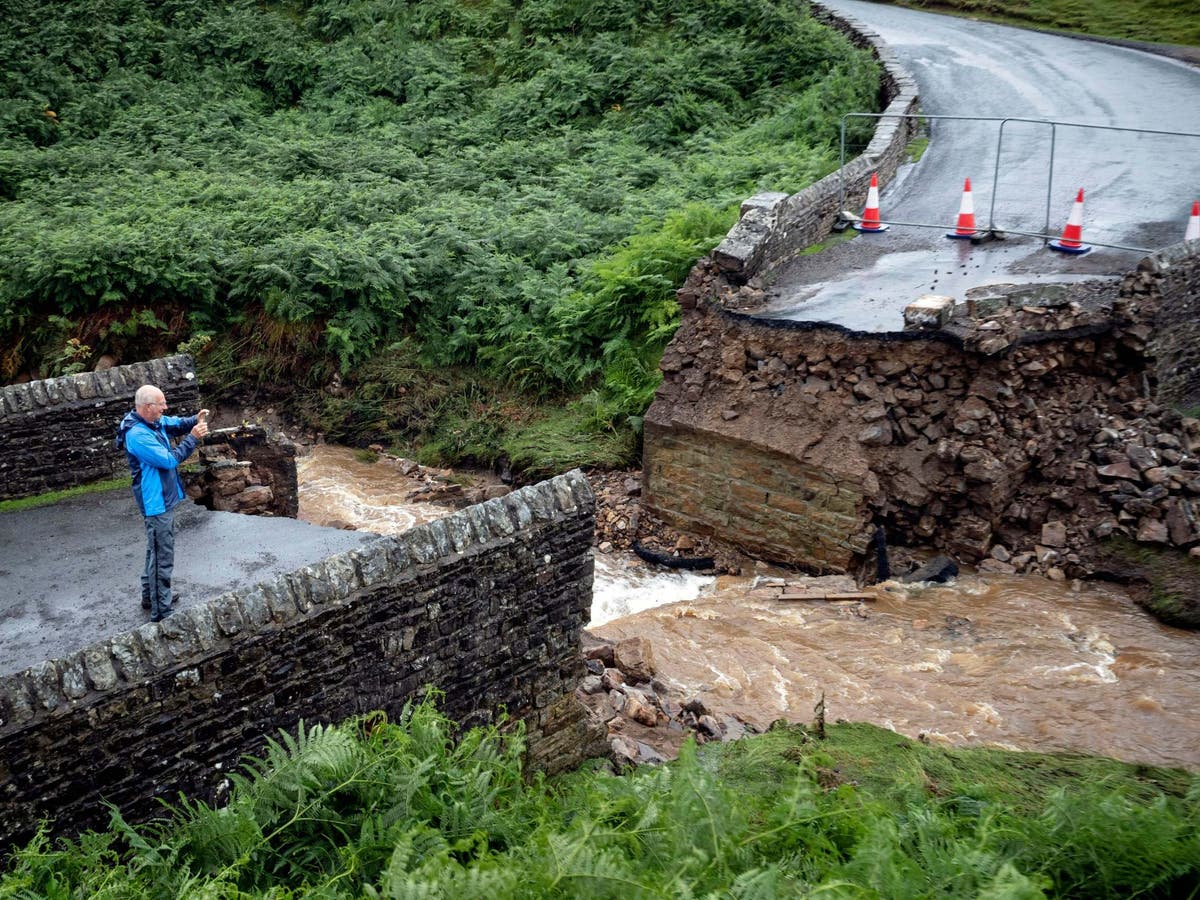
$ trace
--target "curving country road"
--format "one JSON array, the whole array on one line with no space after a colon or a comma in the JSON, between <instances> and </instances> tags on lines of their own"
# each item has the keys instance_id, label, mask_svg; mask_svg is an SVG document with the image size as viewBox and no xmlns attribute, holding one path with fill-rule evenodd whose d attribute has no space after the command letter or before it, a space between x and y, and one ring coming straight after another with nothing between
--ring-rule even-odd
<instances>
[{"instance_id":1,"label":"curving country road","mask_svg":"<svg viewBox=\"0 0 1200 900\"><path fill-rule=\"evenodd\" d=\"M832 322L860 331L899 331L903 306L923 293L947 294L961 300L968 289L991 284L1066 281L1127 273L1145 253L1097 246L1088 256L1064 256L1043 248L1043 240L1011 232L1061 233L1078 187L1085 188L1083 242L1154 250L1182 240L1192 200L1200 198L1200 138L1117 132L1075 127L1080 124L1200 134L1200 68L1122 47L854 0L827 0L826 5L878 32L918 81L922 112L929 115L1026 118L1073 124L1054 129L1054 165L1050 167L1051 128L1046 124L1013 122L1005 126L996 184L998 122L931 121L931 145L918 164L906 166L880 196L883 220L952 226L957 216L964 178L971 177L978 224L992 222L1009 233L1006 240L974 245L944 238L945 229L896 226L884 234L866 235L784 266L769 288L764 317Z\"/></svg>"}]
</instances>

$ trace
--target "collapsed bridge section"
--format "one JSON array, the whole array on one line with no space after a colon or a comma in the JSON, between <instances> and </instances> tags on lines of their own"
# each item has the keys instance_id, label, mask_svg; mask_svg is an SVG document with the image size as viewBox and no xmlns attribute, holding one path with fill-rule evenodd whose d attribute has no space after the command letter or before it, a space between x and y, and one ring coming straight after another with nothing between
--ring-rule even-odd
<instances>
[{"instance_id":1,"label":"collapsed bridge section","mask_svg":"<svg viewBox=\"0 0 1200 900\"><path fill-rule=\"evenodd\" d=\"M995 289L941 328L886 334L859 334L834 325L765 320L725 310L723 299L739 292L712 263L700 264L682 292L683 323L661 360L664 381L646 417L644 505L677 527L717 537L760 557L818 571L850 571L865 552L875 527L882 525L893 542L928 545L1006 572L1038 571L1058 578L1092 572L1097 539L1115 535L1188 552L1200 544L1200 423L1180 413L1199 401L1186 374L1197 367L1181 324L1194 320L1200 297L1200 247L1190 242L1148 259L1139 273L1119 282Z\"/></svg>"}]
</instances>

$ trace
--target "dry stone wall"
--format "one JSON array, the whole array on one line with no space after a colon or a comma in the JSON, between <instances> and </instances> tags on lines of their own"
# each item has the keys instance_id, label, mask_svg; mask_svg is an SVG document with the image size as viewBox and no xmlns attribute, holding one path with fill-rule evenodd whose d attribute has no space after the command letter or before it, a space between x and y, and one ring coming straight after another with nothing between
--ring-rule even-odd
<instances>
[{"instance_id":1,"label":"dry stone wall","mask_svg":"<svg viewBox=\"0 0 1200 900\"><path fill-rule=\"evenodd\" d=\"M125 455L114 447L113 440L120 418L133 407L133 395L139 386L150 383L161 387L174 410L192 411L198 405L199 387L192 359L184 354L161 359L0 388L0 499L23 497L127 474Z\"/></svg>"},{"instance_id":2,"label":"dry stone wall","mask_svg":"<svg viewBox=\"0 0 1200 900\"><path fill-rule=\"evenodd\" d=\"M782 450L730 434L730 429L709 430L702 418L695 420L674 419L670 424L646 419L643 504L676 527L695 534L717 536L756 557L799 565L815 571L844 572L866 548L867 500L877 488L865 467L854 470L817 465ZM777 432L781 436L792 433L785 425Z\"/></svg>"},{"instance_id":3,"label":"dry stone wall","mask_svg":"<svg viewBox=\"0 0 1200 900\"><path fill-rule=\"evenodd\" d=\"M588 744L586 717L572 696L582 673L579 632L590 616L594 499L587 481L578 470L292 573L182 610L162 623L145 626L0 680L0 848L28 837L43 816L72 832L107 821L103 800L113 802L135 820L161 811L155 800L183 793L213 801L224 795L226 774L243 753L261 751L267 737L297 724L335 721L378 709L394 715L427 684L445 691L444 709L464 725L491 722L502 708L528 725L534 763L552 771L575 763Z\"/></svg>"}]
</instances>

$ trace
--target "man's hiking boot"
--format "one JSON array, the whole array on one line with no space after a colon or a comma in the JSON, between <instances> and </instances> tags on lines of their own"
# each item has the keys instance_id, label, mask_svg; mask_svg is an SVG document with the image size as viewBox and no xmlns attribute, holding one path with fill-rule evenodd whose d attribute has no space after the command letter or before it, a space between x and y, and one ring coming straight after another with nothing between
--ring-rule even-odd
<instances>
[{"instance_id":1,"label":"man's hiking boot","mask_svg":"<svg viewBox=\"0 0 1200 900\"><path fill-rule=\"evenodd\" d=\"M151 602L148 596L143 595L141 602L142 609L148 611L151 609ZM180 596L178 593L172 593L172 605L178 603Z\"/></svg>"}]
</instances>

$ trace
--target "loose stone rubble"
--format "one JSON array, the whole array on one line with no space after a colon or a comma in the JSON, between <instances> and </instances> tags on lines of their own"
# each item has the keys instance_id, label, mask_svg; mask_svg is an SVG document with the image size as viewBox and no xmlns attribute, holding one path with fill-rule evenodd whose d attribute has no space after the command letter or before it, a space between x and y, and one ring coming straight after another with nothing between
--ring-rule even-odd
<instances>
[{"instance_id":1,"label":"loose stone rubble","mask_svg":"<svg viewBox=\"0 0 1200 900\"><path fill-rule=\"evenodd\" d=\"M760 731L757 727L732 715L714 715L699 696L689 695L682 698L658 677L650 642L642 638L629 638L612 644L584 631L583 652L587 672L575 693L594 718L602 722L607 729L610 762L617 771L641 764L658 764L677 757L680 746L690 737L701 744L713 741L731 741Z\"/></svg>"}]
</instances>

